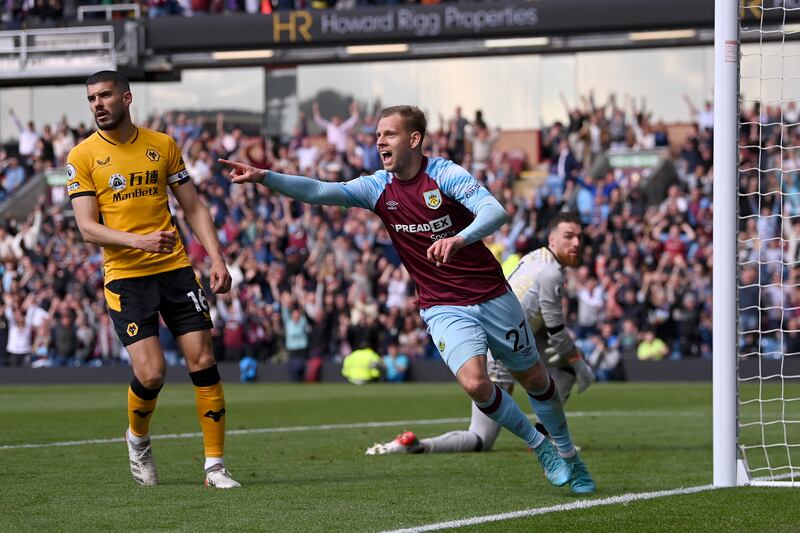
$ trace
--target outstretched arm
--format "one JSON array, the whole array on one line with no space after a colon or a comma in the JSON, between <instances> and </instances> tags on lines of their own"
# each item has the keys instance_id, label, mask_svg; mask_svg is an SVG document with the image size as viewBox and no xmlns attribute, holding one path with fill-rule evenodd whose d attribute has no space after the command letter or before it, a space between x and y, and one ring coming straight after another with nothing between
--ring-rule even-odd
<instances>
[{"instance_id":1,"label":"outstretched arm","mask_svg":"<svg viewBox=\"0 0 800 533\"><path fill-rule=\"evenodd\" d=\"M313 119L318 126L323 129L326 130L329 124L330 124L328 120L323 119L319 111L319 104L316 102L312 102L312 111Z\"/></svg>"},{"instance_id":2,"label":"outstretched arm","mask_svg":"<svg viewBox=\"0 0 800 533\"><path fill-rule=\"evenodd\" d=\"M10 117L11 115L12 120L20 133L24 131L25 129L22 123L12 108L9 111Z\"/></svg>"},{"instance_id":3,"label":"outstretched arm","mask_svg":"<svg viewBox=\"0 0 800 533\"><path fill-rule=\"evenodd\" d=\"M354 127L357 123L359 119L359 108L357 102L353 101L350 107L351 112L351 116L344 122L340 126L341 130L348 131Z\"/></svg>"},{"instance_id":4,"label":"outstretched arm","mask_svg":"<svg viewBox=\"0 0 800 533\"><path fill-rule=\"evenodd\" d=\"M258 169L248 165L223 159L219 159L221 163L231 167L230 177L233 183L259 183L286 196L311 204L326 205L337 205L347 207L354 205L351 200L343 191L341 184L324 182L311 178L300 176L290 175Z\"/></svg>"},{"instance_id":5,"label":"outstretched arm","mask_svg":"<svg viewBox=\"0 0 800 533\"><path fill-rule=\"evenodd\" d=\"M567 114L568 117L571 111L569 104L563 91L559 91L559 97L565 110Z\"/></svg>"},{"instance_id":6,"label":"outstretched arm","mask_svg":"<svg viewBox=\"0 0 800 533\"><path fill-rule=\"evenodd\" d=\"M683 96L689 110L692 117L694 117L699 113L699 109L695 106L688 94L684 94Z\"/></svg>"}]
</instances>

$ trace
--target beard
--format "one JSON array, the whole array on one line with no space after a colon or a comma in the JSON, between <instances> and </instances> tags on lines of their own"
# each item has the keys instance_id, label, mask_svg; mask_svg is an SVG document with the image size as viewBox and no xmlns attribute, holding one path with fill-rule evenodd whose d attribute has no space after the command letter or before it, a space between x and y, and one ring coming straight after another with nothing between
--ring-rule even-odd
<instances>
[{"instance_id":1,"label":"beard","mask_svg":"<svg viewBox=\"0 0 800 533\"><path fill-rule=\"evenodd\" d=\"M564 255L560 262L565 266L572 268L576 268L580 263L580 256L572 256L568 254L564 254Z\"/></svg>"},{"instance_id":2,"label":"beard","mask_svg":"<svg viewBox=\"0 0 800 533\"><path fill-rule=\"evenodd\" d=\"M124 110L120 110L118 113L114 114L108 113L106 117L105 116L103 124L95 116L95 122L99 130L105 131L114 130L118 128L121 124L125 118L125 114Z\"/></svg>"}]
</instances>

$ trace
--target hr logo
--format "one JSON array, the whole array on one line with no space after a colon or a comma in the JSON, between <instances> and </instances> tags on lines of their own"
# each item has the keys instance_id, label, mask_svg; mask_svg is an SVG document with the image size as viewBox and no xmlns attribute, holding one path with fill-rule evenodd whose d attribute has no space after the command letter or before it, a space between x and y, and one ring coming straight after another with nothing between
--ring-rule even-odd
<instances>
[{"instance_id":1,"label":"hr logo","mask_svg":"<svg viewBox=\"0 0 800 533\"><path fill-rule=\"evenodd\" d=\"M282 41L281 36L283 32L287 31L289 35L289 42L296 42L298 32L307 43L313 40L310 31L313 21L311 14L307 11L294 11L289 13L287 22L281 22L281 17L280 13L273 14L273 39L276 43Z\"/></svg>"}]
</instances>

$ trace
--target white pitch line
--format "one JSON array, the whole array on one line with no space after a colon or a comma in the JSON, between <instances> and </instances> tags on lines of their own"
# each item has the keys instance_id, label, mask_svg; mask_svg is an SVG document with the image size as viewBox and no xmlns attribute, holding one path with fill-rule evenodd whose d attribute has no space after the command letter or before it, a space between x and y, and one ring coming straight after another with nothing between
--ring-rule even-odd
<instances>
[{"instance_id":1,"label":"white pitch line","mask_svg":"<svg viewBox=\"0 0 800 533\"><path fill-rule=\"evenodd\" d=\"M448 418L424 420L391 421L383 422L369 422L345 424L331 424L247 429L227 430L225 435L245 435L271 433L303 432L310 431L366 428L413 424L418 425L430 425L452 423L464 423L470 420L464 417ZM77 446L91 444L107 444L124 442L124 437L118 438L94 439L85 440L27 444L5 445L0 446L0 450L25 449ZM150 436L152 440L166 440L195 438L203 435L199 431L189 433L167 434L158 434Z\"/></svg>"},{"instance_id":2,"label":"white pitch line","mask_svg":"<svg viewBox=\"0 0 800 533\"><path fill-rule=\"evenodd\" d=\"M242 429L225 431L227 435L242 435L318 431L403 426L435 425L467 422L471 419L465 417L451 418L390 421L380 422L365 422L345 424L331 424L262 428ZM66 447L96 444L108 444L124 442L124 437L40 443L0 445L0 450L33 449L55 447ZM657 416L697 416L698 412L632 411L576 411L568 413L568 417L588 417L603 416L607 417L632 416L652 417ZM200 432L154 435L150 438L154 440L188 439L203 436Z\"/></svg>"},{"instance_id":3,"label":"white pitch line","mask_svg":"<svg viewBox=\"0 0 800 533\"><path fill-rule=\"evenodd\" d=\"M713 484L693 487L651 492L641 493L632 493L601 499L575 501L571 503L499 514L482 516L425 525L409 528L386 531L382 533L419 533L438 530L471 526L487 523L573 510L587 509L595 507L629 503L639 501L672 496L690 494L717 489Z\"/></svg>"}]
</instances>

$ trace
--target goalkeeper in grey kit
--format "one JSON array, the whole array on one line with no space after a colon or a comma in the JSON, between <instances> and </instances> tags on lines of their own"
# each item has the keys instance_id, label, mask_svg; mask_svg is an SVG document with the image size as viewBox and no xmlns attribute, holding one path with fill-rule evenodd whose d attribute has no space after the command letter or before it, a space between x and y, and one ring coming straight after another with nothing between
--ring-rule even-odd
<instances>
[{"instance_id":1,"label":"goalkeeper in grey kit","mask_svg":"<svg viewBox=\"0 0 800 533\"><path fill-rule=\"evenodd\" d=\"M582 229L576 213L557 213L550 222L548 229L548 245L525 255L508 278L509 284L522 305L534 334L538 350L543 355L563 403L569 398L573 386L577 383L579 393L589 387L594 380L593 372L574 343L565 323L562 302L565 267L577 267L580 259ZM405 431L392 441L383 444L377 443L367 450L368 455L400 453L446 453L491 450L502 427L483 413L473 404L469 430L453 431L434 437L419 439L410 431ZM490 356L487 360L487 367L491 380L509 393L513 391L514 379L503 364ZM540 423L536 429L544 429Z\"/></svg>"}]
</instances>

